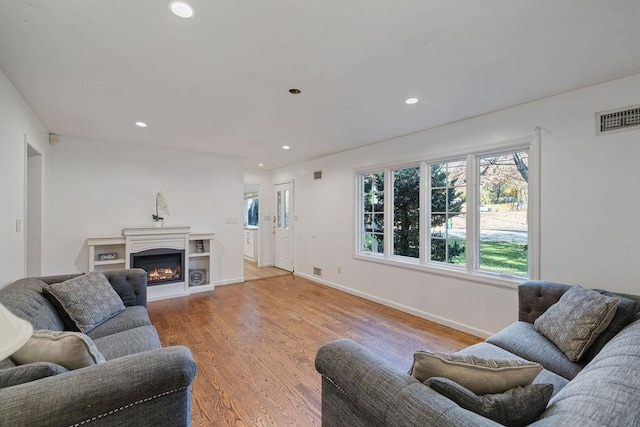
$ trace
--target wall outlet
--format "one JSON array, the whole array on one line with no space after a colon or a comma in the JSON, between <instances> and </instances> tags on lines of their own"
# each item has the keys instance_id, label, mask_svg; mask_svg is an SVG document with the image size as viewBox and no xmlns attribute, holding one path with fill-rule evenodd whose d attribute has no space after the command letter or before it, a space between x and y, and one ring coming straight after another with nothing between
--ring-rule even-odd
<instances>
[{"instance_id":1,"label":"wall outlet","mask_svg":"<svg viewBox=\"0 0 640 427\"><path fill-rule=\"evenodd\" d=\"M340 274L341 274L341 268L339 265L337 268L337 273Z\"/></svg>"},{"instance_id":2,"label":"wall outlet","mask_svg":"<svg viewBox=\"0 0 640 427\"><path fill-rule=\"evenodd\" d=\"M22 230L22 220L20 219L16 219L16 232L21 232Z\"/></svg>"}]
</instances>

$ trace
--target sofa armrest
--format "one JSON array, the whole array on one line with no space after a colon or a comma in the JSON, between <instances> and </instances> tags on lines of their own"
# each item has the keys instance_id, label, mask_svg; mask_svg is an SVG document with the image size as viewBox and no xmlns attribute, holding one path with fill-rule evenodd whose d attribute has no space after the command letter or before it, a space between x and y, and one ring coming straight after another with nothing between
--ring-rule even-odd
<instances>
[{"instance_id":1,"label":"sofa armrest","mask_svg":"<svg viewBox=\"0 0 640 427\"><path fill-rule=\"evenodd\" d=\"M147 273L145 270L138 268L126 269L109 271L105 271L104 274L114 288L128 287L132 289L135 296L136 301L135 305L141 305L146 307L147 303Z\"/></svg>"},{"instance_id":2,"label":"sofa armrest","mask_svg":"<svg viewBox=\"0 0 640 427\"><path fill-rule=\"evenodd\" d=\"M346 339L342 339L326 344L318 350L315 361L316 370L323 376L323 386L322 409L323 425L342 426L362 425L373 426L449 426L454 425L477 426L500 426L492 421L460 407L450 400L424 385L409 375L399 371L384 360L353 341Z\"/></svg>"},{"instance_id":3,"label":"sofa armrest","mask_svg":"<svg viewBox=\"0 0 640 427\"><path fill-rule=\"evenodd\" d=\"M567 285L542 281L526 281L518 286L518 294L519 308L518 313L520 321L532 323L552 305L556 303L560 298L571 286Z\"/></svg>"},{"instance_id":4,"label":"sofa armrest","mask_svg":"<svg viewBox=\"0 0 640 427\"><path fill-rule=\"evenodd\" d=\"M175 346L149 351L112 360L105 363L84 368L16 386L0 389L0 426L72 426L88 424L94 426L156 426L189 426L190 386L195 374L195 363L187 347Z\"/></svg>"}]
</instances>

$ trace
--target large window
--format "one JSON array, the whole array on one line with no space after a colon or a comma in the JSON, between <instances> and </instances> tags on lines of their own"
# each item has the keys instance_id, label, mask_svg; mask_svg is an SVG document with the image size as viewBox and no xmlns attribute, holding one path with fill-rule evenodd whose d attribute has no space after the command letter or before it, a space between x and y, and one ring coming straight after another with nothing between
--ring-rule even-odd
<instances>
[{"instance_id":1,"label":"large window","mask_svg":"<svg viewBox=\"0 0 640 427\"><path fill-rule=\"evenodd\" d=\"M537 208L537 197L531 197L530 187L533 183L535 195L538 187L537 156L533 156L535 168L531 168L531 153L537 153L537 138L532 138L512 144L498 146L493 150L465 153L460 156L436 161L425 160L415 165L396 167L392 166L357 173L358 193L356 256L420 268L437 268L445 271L476 274L500 278L537 277L537 217L534 213Z\"/></svg>"}]
</instances>

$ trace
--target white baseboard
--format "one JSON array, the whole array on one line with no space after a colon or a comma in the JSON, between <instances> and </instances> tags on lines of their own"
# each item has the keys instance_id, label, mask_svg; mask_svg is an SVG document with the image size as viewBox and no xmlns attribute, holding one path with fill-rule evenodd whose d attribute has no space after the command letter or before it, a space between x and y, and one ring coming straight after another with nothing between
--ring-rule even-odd
<instances>
[{"instance_id":1,"label":"white baseboard","mask_svg":"<svg viewBox=\"0 0 640 427\"><path fill-rule=\"evenodd\" d=\"M215 287L220 286L241 283L245 281L244 277L238 277L240 278L235 278L218 281L214 282Z\"/></svg>"},{"instance_id":2,"label":"white baseboard","mask_svg":"<svg viewBox=\"0 0 640 427\"><path fill-rule=\"evenodd\" d=\"M383 305L397 309L406 313L411 314L442 325L483 338L487 338L494 334L486 331L426 312L401 304L366 293L349 288L305 273L295 272L294 275L304 278L313 282L333 288L365 299L379 303Z\"/></svg>"}]
</instances>

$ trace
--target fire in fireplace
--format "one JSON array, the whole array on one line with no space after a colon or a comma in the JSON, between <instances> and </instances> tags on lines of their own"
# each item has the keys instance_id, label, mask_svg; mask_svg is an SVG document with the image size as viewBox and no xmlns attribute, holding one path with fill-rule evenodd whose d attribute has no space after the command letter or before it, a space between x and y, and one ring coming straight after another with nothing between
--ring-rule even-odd
<instances>
[{"instance_id":1,"label":"fire in fireplace","mask_svg":"<svg viewBox=\"0 0 640 427\"><path fill-rule=\"evenodd\" d=\"M147 273L147 285L151 286L176 282L180 282L184 280L183 272L184 270L184 250L171 249L167 248L157 248L131 254L131 263L132 268L143 268Z\"/></svg>"}]
</instances>

